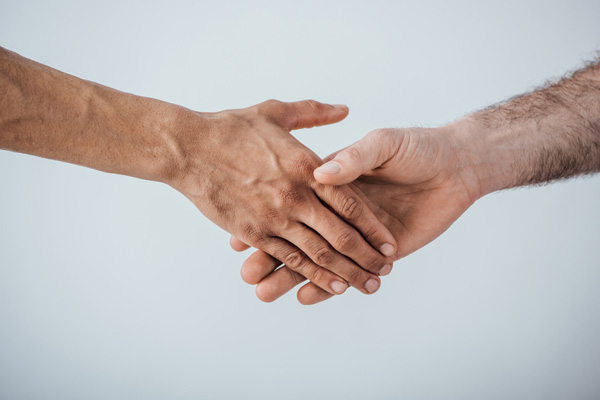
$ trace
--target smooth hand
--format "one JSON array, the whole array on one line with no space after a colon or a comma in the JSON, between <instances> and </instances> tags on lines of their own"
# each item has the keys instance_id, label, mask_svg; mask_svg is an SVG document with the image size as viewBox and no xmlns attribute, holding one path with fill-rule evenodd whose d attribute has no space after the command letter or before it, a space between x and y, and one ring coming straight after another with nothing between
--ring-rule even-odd
<instances>
[{"instance_id":1,"label":"smooth hand","mask_svg":"<svg viewBox=\"0 0 600 400\"><path fill-rule=\"evenodd\" d=\"M361 191L365 201L392 233L398 245L395 259L404 257L430 242L446 230L480 195L478 178L471 167L470 160L462 155L463 142L455 126L431 129L389 129L375 130L358 142L326 158L325 163L313 172L317 182L333 186L351 183ZM267 301L272 301L302 282L303 278L285 266L279 260L257 250L242 265L242 276L246 282L257 285L257 297ZM315 304L332 296L309 282L298 291L298 300L304 304ZM233 247L237 250L246 248L240 240L232 238ZM387 268L382 275L390 272Z\"/></svg>"},{"instance_id":2,"label":"smooth hand","mask_svg":"<svg viewBox=\"0 0 600 400\"><path fill-rule=\"evenodd\" d=\"M391 264L393 255L396 251L396 243L392 235L370 210L359 190L346 185L332 186L321 184L313 177L313 170L321 164L321 159L288 133L292 130L333 123L342 120L348 113L346 106L331 106L312 101L285 103L272 100L246 109L225 111L213 114L188 112L183 113L174 145L180 155L179 171L169 183L188 198L212 221L249 244L282 261L295 275L308 278L322 291L330 295L343 293L350 285L367 294L375 292L380 286L379 272ZM199 141L198 132L205 132Z\"/></svg>"}]
</instances>

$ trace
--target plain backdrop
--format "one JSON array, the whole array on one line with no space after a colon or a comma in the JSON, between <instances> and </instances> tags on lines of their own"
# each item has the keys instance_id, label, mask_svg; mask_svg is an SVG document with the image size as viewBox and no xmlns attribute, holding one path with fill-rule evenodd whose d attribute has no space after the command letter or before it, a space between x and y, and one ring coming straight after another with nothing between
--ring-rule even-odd
<instances>
[{"instance_id":1,"label":"plain backdrop","mask_svg":"<svg viewBox=\"0 0 600 400\"><path fill-rule=\"evenodd\" d=\"M239 276L239 267L247 255L235 253L228 248L228 236L199 213L189 201L166 185L103 173L58 162L2 151L0 155L0 399L598 399L600 395L600 177L588 177L546 186L498 192L479 201L438 240L397 264L376 295L366 296L354 291L316 306L299 306L293 292L273 304L261 303ZM128 92L153 97L205 112L247 106L272 98L290 101L311 98L350 106L349 118L334 126L294 133L302 142L323 156L380 127L436 126L535 87L591 60L600 45L600 1L585 1L288 1L168 1L0 1L0 45L60 70Z\"/></svg>"}]
</instances>

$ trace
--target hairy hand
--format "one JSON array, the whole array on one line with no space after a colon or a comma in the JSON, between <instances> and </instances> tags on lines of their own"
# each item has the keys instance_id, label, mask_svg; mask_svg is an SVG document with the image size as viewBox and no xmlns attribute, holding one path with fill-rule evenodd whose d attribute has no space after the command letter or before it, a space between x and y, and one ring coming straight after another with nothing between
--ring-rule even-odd
<instances>
[{"instance_id":1,"label":"hairy hand","mask_svg":"<svg viewBox=\"0 0 600 400\"><path fill-rule=\"evenodd\" d=\"M446 230L479 196L479 184L477 176L469 166L469 160L462 156L460 139L450 127L434 129L385 129L373 131L360 141L326 158L326 163L314 171L316 180L327 185L339 185L353 182L353 186L362 192L363 199L393 234L398 245L395 258L404 257L430 242ZM290 269L276 257L257 251L246 260L242 267L242 277L249 283L257 284L257 296L263 300L272 302L305 279ZM297 296L302 304L315 304L332 296L309 282L299 290ZM240 241L232 237L232 247L237 250L248 248ZM391 268L383 271L382 276L390 272Z\"/></svg>"},{"instance_id":2,"label":"hairy hand","mask_svg":"<svg viewBox=\"0 0 600 400\"><path fill-rule=\"evenodd\" d=\"M291 271L310 280L321 290L331 295L343 293L349 284L366 294L375 292L381 286L378 274L383 267L392 263L392 257L396 250L396 243L392 235L370 210L359 191L346 185L330 186L318 183L313 176L313 170L322 163L318 157L288 133L292 130L339 122L349 112L345 106L331 106L312 101L287 103L271 100L253 107L210 114L187 112L181 119L182 123L174 143L180 154L180 171L170 183L188 198L212 221L249 244L284 262ZM209 132L199 141L197 132Z\"/></svg>"}]
</instances>

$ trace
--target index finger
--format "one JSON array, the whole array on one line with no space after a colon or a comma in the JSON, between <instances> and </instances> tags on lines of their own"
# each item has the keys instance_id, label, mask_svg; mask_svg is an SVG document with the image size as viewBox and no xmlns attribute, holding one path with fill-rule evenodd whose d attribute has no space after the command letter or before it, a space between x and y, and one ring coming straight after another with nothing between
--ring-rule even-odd
<instances>
[{"instance_id":1,"label":"index finger","mask_svg":"<svg viewBox=\"0 0 600 400\"><path fill-rule=\"evenodd\" d=\"M358 188L353 189L346 185L338 186L332 186L316 184L313 189L318 197L342 218L356 229L371 246L386 257L392 257L396 253L397 243L392 234L363 200L361 196L355 192Z\"/></svg>"}]
</instances>

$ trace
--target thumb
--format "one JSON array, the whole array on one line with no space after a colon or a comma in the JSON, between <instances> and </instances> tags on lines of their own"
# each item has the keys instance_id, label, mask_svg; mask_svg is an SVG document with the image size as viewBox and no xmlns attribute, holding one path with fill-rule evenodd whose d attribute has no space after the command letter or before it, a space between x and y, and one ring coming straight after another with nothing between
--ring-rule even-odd
<instances>
[{"instance_id":1,"label":"thumb","mask_svg":"<svg viewBox=\"0 0 600 400\"><path fill-rule=\"evenodd\" d=\"M349 183L355 180L360 176L380 166L388 160L389 156L389 147L384 145L379 138L378 131L373 131L362 139L348 147L337 152L325 159L327 162L315 169L314 174L315 179L322 184L331 185L341 185Z\"/></svg>"},{"instance_id":2,"label":"thumb","mask_svg":"<svg viewBox=\"0 0 600 400\"><path fill-rule=\"evenodd\" d=\"M312 100L307 100L295 102L283 102L275 100L269 100L259 105L260 109L270 120L288 130L289 131L298 129L307 128L335 123L344 119L348 115L349 109L344 105L331 105L322 103Z\"/></svg>"}]
</instances>

